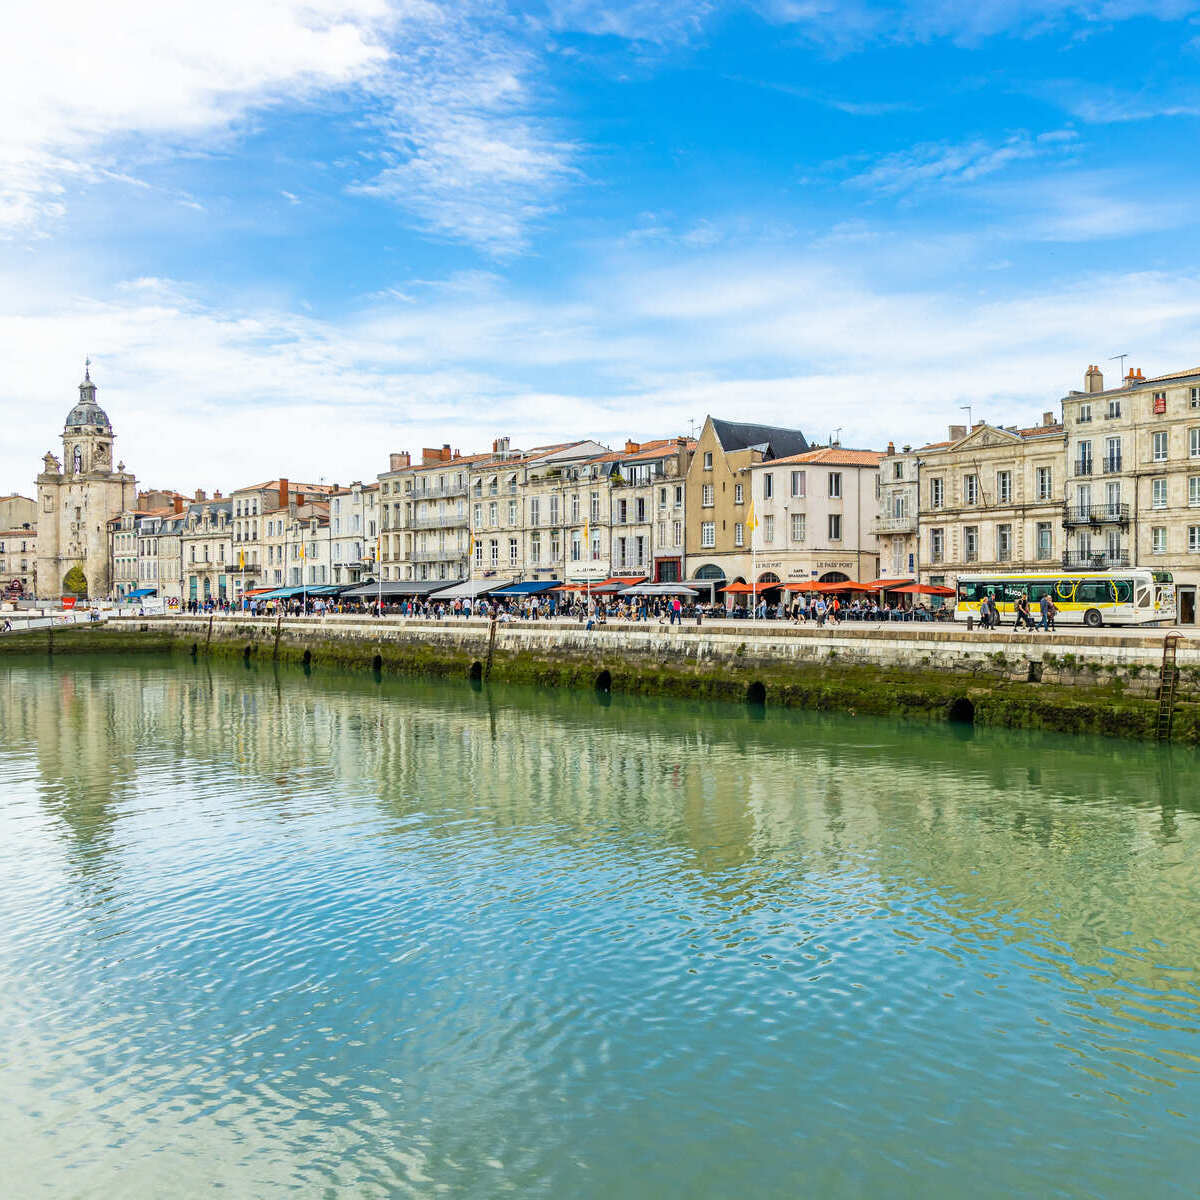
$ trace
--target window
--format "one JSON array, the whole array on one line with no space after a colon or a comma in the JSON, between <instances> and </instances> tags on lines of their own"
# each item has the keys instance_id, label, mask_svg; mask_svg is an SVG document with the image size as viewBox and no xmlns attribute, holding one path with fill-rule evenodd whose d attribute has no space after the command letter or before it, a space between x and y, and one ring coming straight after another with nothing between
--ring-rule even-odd
<instances>
[{"instance_id":1,"label":"window","mask_svg":"<svg viewBox=\"0 0 1200 1200\"><path fill-rule=\"evenodd\" d=\"M549 523L556 526L559 522L559 498L556 494L549 497Z\"/></svg>"},{"instance_id":2,"label":"window","mask_svg":"<svg viewBox=\"0 0 1200 1200\"><path fill-rule=\"evenodd\" d=\"M944 503L944 480L941 478L934 478L930 480L930 507L933 509L939 509L943 507Z\"/></svg>"},{"instance_id":3,"label":"window","mask_svg":"<svg viewBox=\"0 0 1200 1200\"><path fill-rule=\"evenodd\" d=\"M1189 456L1193 458L1200 457L1200 428L1194 428L1189 430Z\"/></svg>"},{"instance_id":4,"label":"window","mask_svg":"<svg viewBox=\"0 0 1200 1200\"><path fill-rule=\"evenodd\" d=\"M490 561L493 566L497 565L499 561L499 544L497 540L493 539L489 541L490 557Z\"/></svg>"},{"instance_id":5,"label":"window","mask_svg":"<svg viewBox=\"0 0 1200 1200\"><path fill-rule=\"evenodd\" d=\"M735 523L734 530L734 542L735 546L740 547L744 545L744 525L741 523Z\"/></svg>"},{"instance_id":6,"label":"window","mask_svg":"<svg viewBox=\"0 0 1200 1200\"><path fill-rule=\"evenodd\" d=\"M974 474L968 474L963 476L963 489L964 503L968 505L974 505L978 503L979 495L978 476Z\"/></svg>"},{"instance_id":7,"label":"window","mask_svg":"<svg viewBox=\"0 0 1200 1200\"><path fill-rule=\"evenodd\" d=\"M802 471L791 471L791 493L792 497L806 497L806 472Z\"/></svg>"},{"instance_id":8,"label":"window","mask_svg":"<svg viewBox=\"0 0 1200 1200\"><path fill-rule=\"evenodd\" d=\"M712 452L705 452L703 456L703 470L711 470L713 465L713 456Z\"/></svg>"},{"instance_id":9,"label":"window","mask_svg":"<svg viewBox=\"0 0 1200 1200\"><path fill-rule=\"evenodd\" d=\"M684 498L684 490L682 485L680 485L675 487L674 494L674 502L675 506L679 506L683 504Z\"/></svg>"},{"instance_id":10,"label":"window","mask_svg":"<svg viewBox=\"0 0 1200 1200\"><path fill-rule=\"evenodd\" d=\"M507 523L510 525L516 525L518 522L518 501L514 500L508 501L508 518Z\"/></svg>"},{"instance_id":11,"label":"window","mask_svg":"<svg viewBox=\"0 0 1200 1200\"><path fill-rule=\"evenodd\" d=\"M935 528L930 530L930 557L932 562L939 563L943 561L944 557L944 530L940 528Z\"/></svg>"},{"instance_id":12,"label":"window","mask_svg":"<svg viewBox=\"0 0 1200 1200\"><path fill-rule=\"evenodd\" d=\"M1154 526L1151 531L1151 544L1152 552L1156 554L1165 554L1167 549L1167 531L1165 526Z\"/></svg>"},{"instance_id":13,"label":"window","mask_svg":"<svg viewBox=\"0 0 1200 1200\"><path fill-rule=\"evenodd\" d=\"M893 465L893 480L902 480L904 477L903 466L903 462L897 460Z\"/></svg>"},{"instance_id":14,"label":"window","mask_svg":"<svg viewBox=\"0 0 1200 1200\"><path fill-rule=\"evenodd\" d=\"M592 492L590 496L590 519L593 524L598 523L600 519L600 497L598 492ZM638 503L643 504L643 500Z\"/></svg>"},{"instance_id":15,"label":"window","mask_svg":"<svg viewBox=\"0 0 1200 1200\"><path fill-rule=\"evenodd\" d=\"M1200 525L1188 526L1188 549L1190 553L1196 553L1200 552Z\"/></svg>"},{"instance_id":16,"label":"window","mask_svg":"<svg viewBox=\"0 0 1200 1200\"><path fill-rule=\"evenodd\" d=\"M579 524L581 517L580 496L574 493L571 498L571 504L570 508L572 524Z\"/></svg>"},{"instance_id":17,"label":"window","mask_svg":"<svg viewBox=\"0 0 1200 1200\"><path fill-rule=\"evenodd\" d=\"M773 497L773 474L769 473L764 473L763 478L763 495L764 499L769 499Z\"/></svg>"},{"instance_id":18,"label":"window","mask_svg":"<svg viewBox=\"0 0 1200 1200\"><path fill-rule=\"evenodd\" d=\"M1164 478L1157 478L1152 480L1151 487L1151 498L1152 502L1151 507L1154 509L1165 509L1167 506L1167 480Z\"/></svg>"},{"instance_id":19,"label":"window","mask_svg":"<svg viewBox=\"0 0 1200 1200\"><path fill-rule=\"evenodd\" d=\"M974 562L978 560L978 527L972 526L964 528L964 537L965 559L968 562Z\"/></svg>"},{"instance_id":20,"label":"window","mask_svg":"<svg viewBox=\"0 0 1200 1200\"><path fill-rule=\"evenodd\" d=\"M840 541L842 536L842 518L840 514L830 514L828 519L829 537L829 541Z\"/></svg>"},{"instance_id":21,"label":"window","mask_svg":"<svg viewBox=\"0 0 1200 1200\"><path fill-rule=\"evenodd\" d=\"M1188 479L1188 501L1189 507L1200 507L1200 476L1190 476Z\"/></svg>"},{"instance_id":22,"label":"window","mask_svg":"<svg viewBox=\"0 0 1200 1200\"><path fill-rule=\"evenodd\" d=\"M1154 414L1161 415L1166 413L1167 404L1166 391L1154 391L1152 398L1152 410Z\"/></svg>"},{"instance_id":23,"label":"window","mask_svg":"<svg viewBox=\"0 0 1200 1200\"><path fill-rule=\"evenodd\" d=\"M806 514L792 514L791 519L791 537L793 542L802 543L806 540Z\"/></svg>"},{"instance_id":24,"label":"window","mask_svg":"<svg viewBox=\"0 0 1200 1200\"><path fill-rule=\"evenodd\" d=\"M1075 471L1075 475L1087 475L1092 473L1093 467L1092 441L1088 440L1080 440L1077 445L1077 453Z\"/></svg>"},{"instance_id":25,"label":"window","mask_svg":"<svg viewBox=\"0 0 1200 1200\"><path fill-rule=\"evenodd\" d=\"M701 546L705 548L711 548L715 546L715 523L711 521L701 522Z\"/></svg>"},{"instance_id":26,"label":"window","mask_svg":"<svg viewBox=\"0 0 1200 1200\"><path fill-rule=\"evenodd\" d=\"M1002 562L1011 561L1012 553L1012 528L1010 524L1002 524L997 527L997 561Z\"/></svg>"},{"instance_id":27,"label":"window","mask_svg":"<svg viewBox=\"0 0 1200 1200\"><path fill-rule=\"evenodd\" d=\"M529 505L529 514L530 524L535 526L540 523L540 500L535 498L530 500ZM479 506L476 506L477 511Z\"/></svg>"},{"instance_id":28,"label":"window","mask_svg":"<svg viewBox=\"0 0 1200 1200\"><path fill-rule=\"evenodd\" d=\"M1158 462L1163 462L1167 460L1168 454L1168 436L1166 431L1157 431L1153 433L1152 442L1152 453L1153 461Z\"/></svg>"},{"instance_id":29,"label":"window","mask_svg":"<svg viewBox=\"0 0 1200 1200\"><path fill-rule=\"evenodd\" d=\"M1092 419L1091 403L1080 403L1077 416L1077 423L1090 423Z\"/></svg>"},{"instance_id":30,"label":"window","mask_svg":"<svg viewBox=\"0 0 1200 1200\"><path fill-rule=\"evenodd\" d=\"M672 523L673 545L677 547L682 544L682 522L677 520Z\"/></svg>"},{"instance_id":31,"label":"window","mask_svg":"<svg viewBox=\"0 0 1200 1200\"><path fill-rule=\"evenodd\" d=\"M495 527L498 523L498 503L493 501L489 503L488 509L489 525Z\"/></svg>"},{"instance_id":32,"label":"window","mask_svg":"<svg viewBox=\"0 0 1200 1200\"><path fill-rule=\"evenodd\" d=\"M1051 467L1037 467L1036 474L1037 498L1041 501L1047 501L1053 499L1053 473Z\"/></svg>"},{"instance_id":33,"label":"window","mask_svg":"<svg viewBox=\"0 0 1200 1200\"><path fill-rule=\"evenodd\" d=\"M530 542L530 553L531 565L536 565L540 562L541 550L541 534L536 532L531 535Z\"/></svg>"},{"instance_id":34,"label":"window","mask_svg":"<svg viewBox=\"0 0 1200 1200\"><path fill-rule=\"evenodd\" d=\"M1121 417L1121 401L1119 397L1115 397L1108 400L1107 409L1107 418L1114 419Z\"/></svg>"},{"instance_id":35,"label":"window","mask_svg":"<svg viewBox=\"0 0 1200 1200\"><path fill-rule=\"evenodd\" d=\"M1122 470L1122 452L1121 439L1117 437L1106 438L1106 450L1104 462L1104 472L1114 472Z\"/></svg>"},{"instance_id":36,"label":"window","mask_svg":"<svg viewBox=\"0 0 1200 1200\"><path fill-rule=\"evenodd\" d=\"M828 494L830 498L842 498L842 474L839 472L830 472L828 479Z\"/></svg>"},{"instance_id":37,"label":"window","mask_svg":"<svg viewBox=\"0 0 1200 1200\"><path fill-rule=\"evenodd\" d=\"M701 491L701 502L703 507L713 507L714 503L714 486L711 484L703 484Z\"/></svg>"},{"instance_id":38,"label":"window","mask_svg":"<svg viewBox=\"0 0 1200 1200\"><path fill-rule=\"evenodd\" d=\"M997 494L999 503L1010 503L1012 499L1012 472L1007 470L997 472Z\"/></svg>"},{"instance_id":39,"label":"window","mask_svg":"<svg viewBox=\"0 0 1200 1200\"><path fill-rule=\"evenodd\" d=\"M744 496L743 485L736 483L734 491L734 500L735 504L742 504L744 500Z\"/></svg>"},{"instance_id":40,"label":"window","mask_svg":"<svg viewBox=\"0 0 1200 1200\"><path fill-rule=\"evenodd\" d=\"M1036 526L1036 556L1038 560L1049 560L1052 555L1052 524L1048 522L1038 522Z\"/></svg>"},{"instance_id":41,"label":"window","mask_svg":"<svg viewBox=\"0 0 1200 1200\"><path fill-rule=\"evenodd\" d=\"M763 531L765 544L770 545L774 543L775 527L775 519L774 515L766 515L763 520Z\"/></svg>"},{"instance_id":42,"label":"window","mask_svg":"<svg viewBox=\"0 0 1200 1200\"><path fill-rule=\"evenodd\" d=\"M1200 387L1192 387L1190 390L1190 407L1194 409L1200 409Z\"/></svg>"}]
</instances>

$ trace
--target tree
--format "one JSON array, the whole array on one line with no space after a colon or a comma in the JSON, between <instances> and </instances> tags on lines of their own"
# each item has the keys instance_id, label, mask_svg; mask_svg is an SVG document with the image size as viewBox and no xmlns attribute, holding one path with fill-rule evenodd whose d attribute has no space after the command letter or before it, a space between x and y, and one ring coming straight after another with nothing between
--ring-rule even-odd
<instances>
[{"instance_id":1,"label":"tree","mask_svg":"<svg viewBox=\"0 0 1200 1200\"><path fill-rule=\"evenodd\" d=\"M86 598L88 593L87 588L87 581L81 564L76 563L65 575L63 581L63 590L64 594L74 595L81 598Z\"/></svg>"}]
</instances>

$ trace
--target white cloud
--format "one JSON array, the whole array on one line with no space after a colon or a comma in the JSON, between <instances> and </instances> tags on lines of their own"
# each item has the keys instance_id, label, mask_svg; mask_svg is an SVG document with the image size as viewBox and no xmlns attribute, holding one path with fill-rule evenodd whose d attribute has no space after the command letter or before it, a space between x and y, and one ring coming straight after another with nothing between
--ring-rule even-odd
<instances>
[{"instance_id":1,"label":"white cloud","mask_svg":"<svg viewBox=\"0 0 1200 1200\"><path fill-rule=\"evenodd\" d=\"M874 42L923 42L946 39L962 44L975 44L987 37L1006 33L1031 36L1073 28L1101 27L1140 16L1169 21L1186 19L1195 9L1187 0L976 0L972 3L958 3L939 0L758 0L757 7L771 21L798 27L810 40L837 50L849 50Z\"/></svg>"},{"instance_id":2,"label":"white cloud","mask_svg":"<svg viewBox=\"0 0 1200 1200\"><path fill-rule=\"evenodd\" d=\"M1009 298L965 290L881 266L874 244L854 242L752 254L687 250L668 267L632 260L587 274L564 298L544 299L519 292L494 275L473 274L433 284L410 281L338 321L273 307L205 303L188 285L141 277L97 300L81 296L70 280L31 304L28 278L0 278L0 343L6 350L0 405L9 434L0 448L0 490L28 490L42 454L56 444L87 348L119 438L119 453L145 482L181 487L228 487L275 474L343 480L374 476L390 450L447 442L468 451L507 433L518 446L582 434L610 439L679 433L709 412L795 424L819 437L840 424L845 442L869 445L930 439L969 401L979 415L1005 423L1033 420L1077 380L1082 367L1116 347L1140 346L1147 372L1190 366L1200 331L1200 280L1186 273L1097 273ZM896 248L897 263L942 257L961 267L963 246L935 243Z\"/></svg>"},{"instance_id":3,"label":"white cloud","mask_svg":"<svg viewBox=\"0 0 1200 1200\"><path fill-rule=\"evenodd\" d=\"M343 126L380 168L359 180L359 189L384 198L409 214L420 228L501 254L522 248L528 226L552 206L554 193L573 176L575 148L541 117L545 89L537 60L504 25L503 14L481 1L438 4L428 0L212 0L199 21L191 10L145 0L117 0L103 7L77 2L36 8L0 7L0 234L45 234L65 211L73 189L122 172L126 161L226 145L277 107L302 105L335 92L352 102Z\"/></svg>"},{"instance_id":4,"label":"white cloud","mask_svg":"<svg viewBox=\"0 0 1200 1200\"><path fill-rule=\"evenodd\" d=\"M849 183L862 189L885 195L893 195L935 185L944 186L974 183L1018 163L1071 152L1077 136L1070 130L1055 130L1035 136L1023 131L1012 134L1000 141L978 138L959 143L925 143L881 157L868 169L850 178Z\"/></svg>"}]
</instances>

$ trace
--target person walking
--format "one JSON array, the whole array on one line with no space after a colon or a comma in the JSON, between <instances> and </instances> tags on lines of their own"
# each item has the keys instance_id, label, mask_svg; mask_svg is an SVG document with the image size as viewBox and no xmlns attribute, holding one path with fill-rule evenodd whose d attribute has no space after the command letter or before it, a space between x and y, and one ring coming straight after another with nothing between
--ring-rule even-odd
<instances>
[{"instance_id":1,"label":"person walking","mask_svg":"<svg viewBox=\"0 0 1200 1200\"><path fill-rule=\"evenodd\" d=\"M1042 595L1039 602L1041 619L1040 626L1043 631L1049 632L1055 630L1054 618L1057 611L1057 607L1049 593Z\"/></svg>"}]
</instances>

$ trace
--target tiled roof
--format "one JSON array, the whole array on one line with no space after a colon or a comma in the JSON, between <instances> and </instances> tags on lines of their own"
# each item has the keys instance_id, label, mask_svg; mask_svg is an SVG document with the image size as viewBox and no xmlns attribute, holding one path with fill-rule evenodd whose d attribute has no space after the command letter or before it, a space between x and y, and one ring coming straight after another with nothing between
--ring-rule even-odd
<instances>
[{"instance_id":1,"label":"tiled roof","mask_svg":"<svg viewBox=\"0 0 1200 1200\"><path fill-rule=\"evenodd\" d=\"M873 467L878 465L884 456L881 452L875 451L843 448L834 446L821 448L783 458L770 460L770 465L782 463L803 463L865 467Z\"/></svg>"}]
</instances>

